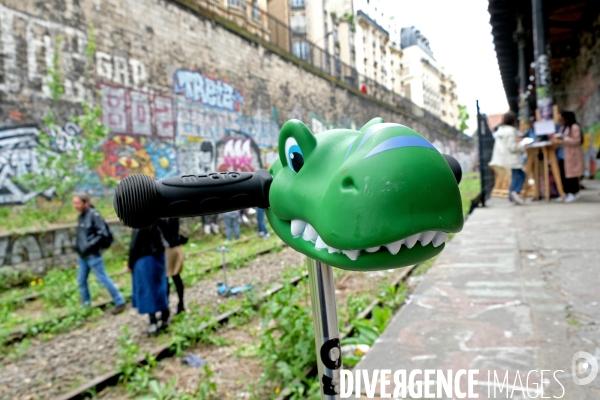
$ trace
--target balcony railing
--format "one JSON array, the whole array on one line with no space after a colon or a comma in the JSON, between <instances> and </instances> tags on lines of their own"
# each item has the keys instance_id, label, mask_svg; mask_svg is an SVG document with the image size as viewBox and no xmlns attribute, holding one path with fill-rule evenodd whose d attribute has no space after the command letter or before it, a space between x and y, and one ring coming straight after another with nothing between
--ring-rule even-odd
<instances>
[{"instance_id":1,"label":"balcony railing","mask_svg":"<svg viewBox=\"0 0 600 400\"><path fill-rule=\"evenodd\" d=\"M209 15L215 14L222 18L233 22L237 25L255 35L269 42L276 47L309 64L313 67L347 84L376 99L389 104L413 116L424 119L463 140L471 140L466 135L444 122L434 114L421 108L408 99L393 91L377 81L358 73L354 67L342 62L328 51L309 41L304 37L299 40L299 35L306 36L306 27L298 26L293 29L287 24L270 15L263 10L255 8L256 1L252 1L252 7L247 7L248 0L196 0L198 5L207 10ZM304 6L304 0L292 0L292 7ZM408 74L409 68L404 68L404 75ZM300 42L304 44L294 44Z\"/></svg>"}]
</instances>

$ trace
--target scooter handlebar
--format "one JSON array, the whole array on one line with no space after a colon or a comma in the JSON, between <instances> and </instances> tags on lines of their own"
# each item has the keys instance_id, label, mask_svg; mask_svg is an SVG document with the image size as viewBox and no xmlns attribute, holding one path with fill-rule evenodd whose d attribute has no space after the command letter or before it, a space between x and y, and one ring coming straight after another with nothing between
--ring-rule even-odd
<instances>
[{"instance_id":1,"label":"scooter handlebar","mask_svg":"<svg viewBox=\"0 0 600 400\"><path fill-rule=\"evenodd\" d=\"M122 180L116 189L113 205L119 219L127 226L137 229L151 228L160 218L197 216L220 213L252 207L269 208L269 189L273 178L268 171L261 169L254 172L218 172L201 175L187 175L157 180L145 175L132 175Z\"/></svg>"}]
</instances>

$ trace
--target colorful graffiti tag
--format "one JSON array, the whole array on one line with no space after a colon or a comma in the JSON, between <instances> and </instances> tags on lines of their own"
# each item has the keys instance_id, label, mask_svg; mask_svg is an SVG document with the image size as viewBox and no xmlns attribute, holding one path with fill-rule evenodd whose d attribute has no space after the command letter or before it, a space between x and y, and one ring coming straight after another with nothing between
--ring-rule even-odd
<instances>
[{"instance_id":1,"label":"colorful graffiti tag","mask_svg":"<svg viewBox=\"0 0 600 400\"><path fill-rule=\"evenodd\" d=\"M227 135L227 131L234 131L243 133L253 138L256 143L261 147L267 147L277 143L279 128L277 122L245 116L239 113L226 111L180 99L175 99L176 119L176 134L178 138L181 137L193 136L216 141L220 140Z\"/></svg>"},{"instance_id":2,"label":"colorful graffiti tag","mask_svg":"<svg viewBox=\"0 0 600 400\"><path fill-rule=\"evenodd\" d=\"M244 104L244 96L242 92L225 80L219 80L210 75L203 75L199 72L195 71L181 69L174 72L174 94L183 94L186 99L195 102L200 102L206 105L220 109L239 112Z\"/></svg>"},{"instance_id":3,"label":"colorful graffiti tag","mask_svg":"<svg viewBox=\"0 0 600 400\"><path fill-rule=\"evenodd\" d=\"M117 135L108 140L101 148L104 154L104 160L98 169L98 174L102 177L108 176L113 178L122 179L133 174L144 174L159 179L177 175L176 151L174 147L168 143L155 140L124 135Z\"/></svg>"},{"instance_id":4,"label":"colorful graffiti tag","mask_svg":"<svg viewBox=\"0 0 600 400\"><path fill-rule=\"evenodd\" d=\"M102 97L103 124L111 129L112 133L149 136L155 136L163 138L174 138L174 125L173 102L171 97L157 94L153 95L133 89L105 84L100 84L99 87Z\"/></svg>"},{"instance_id":5,"label":"colorful graffiti tag","mask_svg":"<svg viewBox=\"0 0 600 400\"><path fill-rule=\"evenodd\" d=\"M41 191L30 191L15 182L15 178L19 178L29 173L35 173L39 171L38 166L41 155L37 150L39 129L36 125L25 125L21 126L8 126L0 129L0 204L23 204L38 195L49 197L54 193L54 187ZM63 127L57 126L51 129L49 133L53 140L53 154L76 149L74 138L81 134L81 129L74 122L67 122Z\"/></svg>"},{"instance_id":6,"label":"colorful graffiti tag","mask_svg":"<svg viewBox=\"0 0 600 400\"><path fill-rule=\"evenodd\" d=\"M34 126L23 126L19 127L7 127L0 131L0 204L14 204L23 203L36 196L38 193L29 192L13 182L13 178L17 178L29 173L33 173L37 171L37 157L35 151L37 144L38 127Z\"/></svg>"},{"instance_id":7,"label":"colorful graffiti tag","mask_svg":"<svg viewBox=\"0 0 600 400\"><path fill-rule=\"evenodd\" d=\"M252 172L263 167L262 163L260 150L254 141L248 136L238 132L229 132L228 136L223 139L217 146L217 151L218 155L217 162L218 167L217 170L221 172L236 171Z\"/></svg>"}]
</instances>

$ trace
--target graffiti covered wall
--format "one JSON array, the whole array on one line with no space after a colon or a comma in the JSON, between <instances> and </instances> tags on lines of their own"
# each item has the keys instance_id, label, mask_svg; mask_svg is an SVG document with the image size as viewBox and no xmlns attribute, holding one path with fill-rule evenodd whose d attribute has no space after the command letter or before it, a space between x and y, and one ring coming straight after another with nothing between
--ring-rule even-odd
<instances>
[{"instance_id":1,"label":"graffiti covered wall","mask_svg":"<svg viewBox=\"0 0 600 400\"><path fill-rule=\"evenodd\" d=\"M14 178L36 171L36 134L49 107L53 110L63 128L53 134L57 141L57 151L68 149L80 129L68 119L81 112L81 101L87 100L102 107L102 122L111 129L111 135L98 151L104 152L105 160L94 174L100 177L108 176L120 179L135 173L143 173L159 179L179 174L267 168L278 158L277 137L281 125L291 118L302 119L315 134L327 129L344 127L356 129L375 116L412 127L430 140L441 150L454 154L466 170L470 170L473 158L472 144L459 137L449 137L435 126L399 113L339 87L260 45L176 4L159 0L51 0L44 2L32 0L4 0L0 9L0 204L20 204L37 195L50 196L52 191L29 193L14 182ZM64 97L58 102L51 102L48 69L57 51L60 55L59 64L65 87ZM93 24L95 49L91 57L85 57Z\"/></svg>"},{"instance_id":2,"label":"graffiti covered wall","mask_svg":"<svg viewBox=\"0 0 600 400\"><path fill-rule=\"evenodd\" d=\"M559 83L553 88L558 107L562 110L573 111L586 134L584 145L586 174L594 175L596 168L596 156L600 148L600 43L597 39L600 34L600 15L594 23L594 32L582 32L579 38L579 52L577 56L564 58L561 68Z\"/></svg>"}]
</instances>

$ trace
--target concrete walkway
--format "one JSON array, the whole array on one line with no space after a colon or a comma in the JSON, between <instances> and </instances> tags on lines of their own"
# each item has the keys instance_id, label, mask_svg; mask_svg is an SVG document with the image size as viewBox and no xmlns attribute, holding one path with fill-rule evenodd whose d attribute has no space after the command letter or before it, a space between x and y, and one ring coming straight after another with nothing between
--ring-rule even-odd
<instances>
[{"instance_id":1,"label":"concrete walkway","mask_svg":"<svg viewBox=\"0 0 600 400\"><path fill-rule=\"evenodd\" d=\"M578 202L569 204L536 202L521 206L510 206L506 200L492 199L486 208L476 209L466 223L463 231L452 240L414 292L410 303L402 308L369 352L355 368L365 370L383 369L398 370L432 369L439 370L478 369L476 392L480 399L507 399L541 398L541 391L535 389L540 381L540 373L531 373L527 384L526 377L530 370L552 370L544 372L544 396L575 400L600 399L600 375L591 383L585 386L575 385L572 376L572 357L578 351L586 351L600 361L600 181L585 181L586 189ZM521 391L518 377L529 389L529 396ZM503 392L498 392L507 374L508 379ZM460 379L462 391L466 389L467 379ZM494 371L499 382L494 382Z\"/></svg>"}]
</instances>

